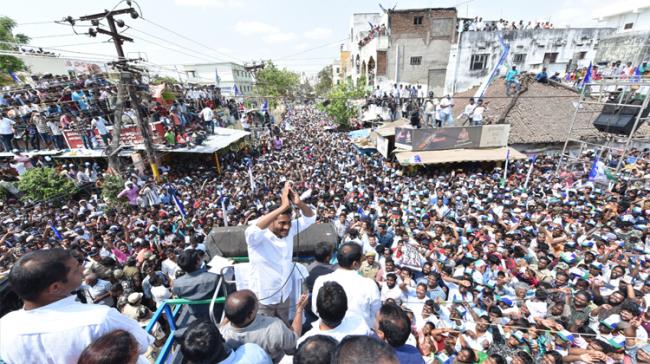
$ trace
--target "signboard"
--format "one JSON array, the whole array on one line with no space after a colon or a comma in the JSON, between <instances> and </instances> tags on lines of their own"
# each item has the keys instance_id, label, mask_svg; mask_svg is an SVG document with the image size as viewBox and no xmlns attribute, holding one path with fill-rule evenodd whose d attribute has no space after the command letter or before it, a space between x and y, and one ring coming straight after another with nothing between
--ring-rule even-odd
<instances>
[{"instance_id":1,"label":"signboard","mask_svg":"<svg viewBox=\"0 0 650 364\"><path fill-rule=\"evenodd\" d=\"M396 128L395 146L400 149L414 151L432 151L439 150L462 149L493 148L506 146L509 134L510 125L504 124L502 125L470 126L464 127L421 128L423 129L401 128Z\"/></svg>"},{"instance_id":2,"label":"signboard","mask_svg":"<svg viewBox=\"0 0 650 364\"><path fill-rule=\"evenodd\" d=\"M408 150L412 150L413 132L418 129L406 128L395 128L395 147L401 149Z\"/></svg>"},{"instance_id":3,"label":"signboard","mask_svg":"<svg viewBox=\"0 0 650 364\"><path fill-rule=\"evenodd\" d=\"M400 259L400 263L402 266L406 266L412 269L421 270L423 260L422 255L418 252L418 248L416 245L408 244L404 244L401 249L402 249L402 255Z\"/></svg>"},{"instance_id":4,"label":"signboard","mask_svg":"<svg viewBox=\"0 0 650 364\"><path fill-rule=\"evenodd\" d=\"M502 147L507 145L509 134L510 128L510 124L500 124L498 125L488 125L482 126L480 141L480 148L485 148Z\"/></svg>"},{"instance_id":5,"label":"signboard","mask_svg":"<svg viewBox=\"0 0 650 364\"><path fill-rule=\"evenodd\" d=\"M143 138L140 130L136 125L122 127L120 137L120 145L134 145L143 143ZM63 134L67 144L70 149L84 148L83 142L80 133L76 130L64 130ZM163 122L156 122L154 123L150 123L150 133L153 144L162 144L165 131ZM105 147L98 130L94 129L93 131L97 146L101 149ZM112 125L106 128L112 133Z\"/></svg>"},{"instance_id":6,"label":"signboard","mask_svg":"<svg viewBox=\"0 0 650 364\"><path fill-rule=\"evenodd\" d=\"M413 134L413 146L412 150L419 151L442 150L451 149L478 148L480 141L481 127L444 127L446 128L424 129L418 129Z\"/></svg>"},{"instance_id":7,"label":"signboard","mask_svg":"<svg viewBox=\"0 0 650 364\"><path fill-rule=\"evenodd\" d=\"M389 139L381 136L382 135L377 135L376 138L376 146L377 150L384 158L388 158L389 144Z\"/></svg>"}]
</instances>

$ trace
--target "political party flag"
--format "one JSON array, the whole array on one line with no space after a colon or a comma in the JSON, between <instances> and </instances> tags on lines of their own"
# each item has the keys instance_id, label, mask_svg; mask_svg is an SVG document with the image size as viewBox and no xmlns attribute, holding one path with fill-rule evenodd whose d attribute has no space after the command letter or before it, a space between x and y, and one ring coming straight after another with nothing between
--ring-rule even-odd
<instances>
[{"instance_id":1,"label":"political party flag","mask_svg":"<svg viewBox=\"0 0 650 364\"><path fill-rule=\"evenodd\" d=\"M61 234L60 233L56 228L50 220L48 223L50 228L53 232L58 241L63 239Z\"/></svg>"},{"instance_id":2,"label":"political party flag","mask_svg":"<svg viewBox=\"0 0 650 364\"><path fill-rule=\"evenodd\" d=\"M185 219L187 215L182 202L181 202L176 194L172 194L172 196L174 203L180 214L183 219Z\"/></svg>"},{"instance_id":3,"label":"political party flag","mask_svg":"<svg viewBox=\"0 0 650 364\"><path fill-rule=\"evenodd\" d=\"M261 107L261 111L267 111L269 106L268 105L268 100L265 99L263 102L262 106Z\"/></svg>"},{"instance_id":4,"label":"political party flag","mask_svg":"<svg viewBox=\"0 0 650 364\"><path fill-rule=\"evenodd\" d=\"M234 96L237 96L241 94L241 93L237 85L235 84L234 83L233 90Z\"/></svg>"},{"instance_id":5,"label":"political party flag","mask_svg":"<svg viewBox=\"0 0 650 364\"><path fill-rule=\"evenodd\" d=\"M597 155L596 156L593 162L589 173L588 176L589 181L593 181L598 175L598 164L600 157L601 156Z\"/></svg>"},{"instance_id":6,"label":"political party flag","mask_svg":"<svg viewBox=\"0 0 650 364\"><path fill-rule=\"evenodd\" d=\"M252 166L249 166L248 169L249 180L250 184L251 190L255 191L256 187L256 185L254 179L252 170Z\"/></svg>"},{"instance_id":7,"label":"political party flag","mask_svg":"<svg viewBox=\"0 0 650 364\"><path fill-rule=\"evenodd\" d=\"M498 61L492 69L487 77L483 81L479 88L474 95L474 99L477 100L481 99L487 89L497 76L499 69L505 62L509 53L509 46L499 34L499 42L502 48L502 52Z\"/></svg>"},{"instance_id":8,"label":"political party flag","mask_svg":"<svg viewBox=\"0 0 650 364\"><path fill-rule=\"evenodd\" d=\"M592 64L590 61L589 67L588 65L587 71L581 84L580 88L582 88L591 81L592 73Z\"/></svg>"},{"instance_id":9,"label":"political party flag","mask_svg":"<svg viewBox=\"0 0 650 364\"><path fill-rule=\"evenodd\" d=\"M528 188L527 187L536 161L537 155L535 154L534 153L530 159L531 163L528 171L524 186L524 190Z\"/></svg>"},{"instance_id":10,"label":"political party flag","mask_svg":"<svg viewBox=\"0 0 650 364\"><path fill-rule=\"evenodd\" d=\"M218 74L218 71L215 67L215 85L218 86L219 86L220 82L220 78Z\"/></svg>"},{"instance_id":11,"label":"political party flag","mask_svg":"<svg viewBox=\"0 0 650 364\"><path fill-rule=\"evenodd\" d=\"M507 178L507 174L509 163L509 149L510 148L506 147L506 155L505 160L504 171L502 179L500 183L501 187L504 187L506 183Z\"/></svg>"},{"instance_id":12,"label":"political party flag","mask_svg":"<svg viewBox=\"0 0 650 364\"><path fill-rule=\"evenodd\" d=\"M228 219L227 210L225 204L225 199L222 195L221 202L221 204L223 215L224 226L228 226L229 222Z\"/></svg>"},{"instance_id":13,"label":"political party flag","mask_svg":"<svg viewBox=\"0 0 650 364\"><path fill-rule=\"evenodd\" d=\"M11 71L7 70L8 74L10 75L14 82L18 84L22 83L21 81L15 73Z\"/></svg>"}]
</instances>

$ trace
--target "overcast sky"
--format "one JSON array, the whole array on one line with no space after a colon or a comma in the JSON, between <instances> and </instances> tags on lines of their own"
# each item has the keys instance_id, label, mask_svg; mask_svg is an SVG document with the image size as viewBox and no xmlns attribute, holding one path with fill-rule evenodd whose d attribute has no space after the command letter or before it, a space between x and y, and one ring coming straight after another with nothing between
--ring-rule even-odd
<instances>
[{"instance_id":1,"label":"overcast sky","mask_svg":"<svg viewBox=\"0 0 650 364\"><path fill-rule=\"evenodd\" d=\"M175 64L223 61L249 62L253 60L270 59L293 70L313 74L336 58L339 45L349 33L349 23L351 14L361 12L380 12L377 0L312 0L308 1L268 0L139 0L144 19L131 19L128 15L121 17L133 29L127 29L124 34L135 38L135 43L125 43L124 49L131 57L142 51L151 63L167 66ZM457 6L459 16L481 16L485 19L531 20L549 20L557 26L597 26L597 13L639 5L644 0L552 0L538 1L506 0L449 0L433 1L409 0L380 0L385 9L397 5L397 9ZM69 15L76 17L111 9L117 4L117 0L72 1L21 0L3 2L2 12L20 24L16 30L33 37L31 44L84 53L73 53L84 57L102 59L116 56L112 43L100 43L108 38L101 34L94 38L74 34L71 27L52 23L34 25L29 23L58 20ZM159 24L177 32L180 37L154 25ZM88 27L74 27L77 32L84 33Z\"/></svg>"}]
</instances>

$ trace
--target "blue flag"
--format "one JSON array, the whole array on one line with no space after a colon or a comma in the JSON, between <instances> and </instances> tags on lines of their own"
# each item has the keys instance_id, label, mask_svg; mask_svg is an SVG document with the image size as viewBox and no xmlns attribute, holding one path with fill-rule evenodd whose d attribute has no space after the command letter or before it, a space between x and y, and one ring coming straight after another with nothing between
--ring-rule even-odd
<instances>
[{"instance_id":1,"label":"blue flag","mask_svg":"<svg viewBox=\"0 0 650 364\"><path fill-rule=\"evenodd\" d=\"M185 219L187 215L182 202L181 202L176 194L173 194L172 196L174 203L180 214L183 219Z\"/></svg>"},{"instance_id":2,"label":"blue flag","mask_svg":"<svg viewBox=\"0 0 650 364\"><path fill-rule=\"evenodd\" d=\"M59 231L56 228L52 223L51 221L49 222L48 223L50 228L53 232L58 241L63 239L63 238Z\"/></svg>"},{"instance_id":3,"label":"blue flag","mask_svg":"<svg viewBox=\"0 0 650 364\"><path fill-rule=\"evenodd\" d=\"M8 73L11 77L15 83L20 84L21 82L21 81L15 73L11 71L7 70Z\"/></svg>"},{"instance_id":4,"label":"blue flag","mask_svg":"<svg viewBox=\"0 0 650 364\"><path fill-rule=\"evenodd\" d=\"M262 106L261 107L261 111L267 111L268 109L268 100L265 99L263 102Z\"/></svg>"},{"instance_id":5,"label":"blue flag","mask_svg":"<svg viewBox=\"0 0 650 364\"><path fill-rule=\"evenodd\" d=\"M581 84L581 88L582 88L591 81L592 73L592 64L590 61L590 63L584 78Z\"/></svg>"},{"instance_id":6,"label":"blue flag","mask_svg":"<svg viewBox=\"0 0 650 364\"><path fill-rule=\"evenodd\" d=\"M597 154L594 160L588 176L589 181L592 181L597 177L598 173L598 167L597 167L599 160L600 156L598 155Z\"/></svg>"},{"instance_id":7,"label":"blue flag","mask_svg":"<svg viewBox=\"0 0 650 364\"><path fill-rule=\"evenodd\" d=\"M241 94L241 93L237 85L235 84L234 83L233 90L234 96L237 96Z\"/></svg>"}]
</instances>

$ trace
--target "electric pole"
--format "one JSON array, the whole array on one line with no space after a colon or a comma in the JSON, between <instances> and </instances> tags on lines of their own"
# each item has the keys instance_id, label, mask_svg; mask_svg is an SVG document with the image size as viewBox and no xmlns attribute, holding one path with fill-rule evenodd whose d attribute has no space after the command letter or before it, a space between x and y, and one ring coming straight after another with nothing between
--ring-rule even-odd
<instances>
[{"instance_id":1,"label":"electric pole","mask_svg":"<svg viewBox=\"0 0 650 364\"><path fill-rule=\"evenodd\" d=\"M157 160L149 132L149 124L140 113L140 105L139 98L132 83L135 72L127 66L129 61L125 57L122 45L124 41L133 42L133 39L118 32L118 27L122 28L126 25L122 19L115 19L115 16L129 14L132 19L137 19L139 14L131 5L131 1L127 1L129 8L101 12L80 17L78 21L91 21L93 27L89 28L88 33L91 37L96 37L98 33L107 35L111 37L115 46L118 56L118 61L112 64L120 73L120 78L117 86L118 92L116 106L114 114L114 124L111 145L107 148L110 169L119 171L119 145L124 101L128 97L132 107L136 112L136 123L141 132L144 142L145 149L155 180L159 182L160 176L157 165ZM108 22L109 30L99 28L100 22L104 18ZM71 17L66 17L66 21L74 26L75 20Z\"/></svg>"}]
</instances>

